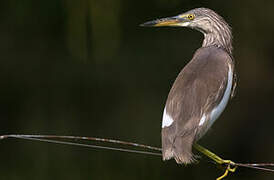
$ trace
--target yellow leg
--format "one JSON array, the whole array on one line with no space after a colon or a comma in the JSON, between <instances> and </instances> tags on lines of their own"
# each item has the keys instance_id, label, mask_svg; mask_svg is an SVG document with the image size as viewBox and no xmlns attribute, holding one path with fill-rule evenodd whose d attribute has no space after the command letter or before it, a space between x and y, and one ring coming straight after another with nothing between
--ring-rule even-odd
<instances>
[{"instance_id":1,"label":"yellow leg","mask_svg":"<svg viewBox=\"0 0 274 180\"><path fill-rule=\"evenodd\" d=\"M219 180L220 180L227 176L229 172L235 172L235 171L237 167L233 161L229 160L225 160L219 157L219 156L205 148L197 144L194 144L193 147L200 152L217 163L217 164L224 165L224 164L228 166L227 167L226 170L224 174L218 178L216 179ZM230 167L231 165L235 167L232 168Z\"/></svg>"},{"instance_id":2,"label":"yellow leg","mask_svg":"<svg viewBox=\"0 0 274 180\"><path fill-rule=\"evenodd\" d=\"M193 147L200 152L214 161L218 164L222 165L223 164L229 164L235 166L235 163L233 161L229 160L224 160L217 155L205 148L198 144L194 144Z\"/></svg>"},{"instance_id":3,"label":"yellow leg","mask_svg":"<svg viewBox=\"0 0 274 180\"><path fill-rule=\"evenodd\" d=\"M227 176L229 172L235 172L235 171L237 167L236 165L234 168L229 167L231 166L230 165L229 163L226 169L224 174L216 179L217 180L221 180Z\"/></svg>"}]
</instances>

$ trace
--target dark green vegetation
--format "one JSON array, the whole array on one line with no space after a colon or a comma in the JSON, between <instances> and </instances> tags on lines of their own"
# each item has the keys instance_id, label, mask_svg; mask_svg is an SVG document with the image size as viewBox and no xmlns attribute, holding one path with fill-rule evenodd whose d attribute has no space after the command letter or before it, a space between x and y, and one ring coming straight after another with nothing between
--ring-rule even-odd
<instances>
[{"instance_id":1,"label":"dark green vegetation","mask_svg":"<svg viewBox=\"0 0 274 180\"><path fill-rule=\"evenodd\" d=\"M160 146L161 117L167 95L174 80L181 69L191 58L195 50L201 46L202 34L193 30L178 28L144 28L137 26L147 20L174 15L196 7L208 7L222 15L233 28L234 40L234 55L239 78L239 83L236 96L229 104L225 111L200 143L223 157L240 162L274 162L273 130L274 126L273 110L274 106L274 64L273 37L274 27L273 0L261 3L257 1L225 1L211 0L206 3L198 1L160 0L156 1L136 0L45 1L29 0L7 0L0 3L0 93L0 134L15 133L40 134L80 135L106 137L138 142L156 146ZM0 142L0 180L14 180L83 179L156 179L213 179L223 173L205 158L198 165L180 166L173 161L163 162L158 157L58 145L10 139ZM240 169L229 179L273 179L273 174L252 170Z\"/></svg>"}]
</instances>

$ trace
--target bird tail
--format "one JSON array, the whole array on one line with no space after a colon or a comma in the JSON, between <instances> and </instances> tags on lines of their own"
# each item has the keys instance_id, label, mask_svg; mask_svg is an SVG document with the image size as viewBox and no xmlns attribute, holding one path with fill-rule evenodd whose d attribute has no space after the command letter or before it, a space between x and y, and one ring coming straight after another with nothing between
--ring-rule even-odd
<instances>
[{"instance_id":1,"label":"bird tail","mask_svg":"<svg viewBox=\"0 0 274 180\"><path fill-rule=\"evenodd\" d=\"M194 162L196 160L195 159L192 153L192 147L194 139L194 136L191 134L180 136L175 137L173 142L170 141L166 135L165 137L162 131L162 154L163 160L168 160L172 158L174 158L178 164L189 164Z\"/></svg>"}]
</instances>

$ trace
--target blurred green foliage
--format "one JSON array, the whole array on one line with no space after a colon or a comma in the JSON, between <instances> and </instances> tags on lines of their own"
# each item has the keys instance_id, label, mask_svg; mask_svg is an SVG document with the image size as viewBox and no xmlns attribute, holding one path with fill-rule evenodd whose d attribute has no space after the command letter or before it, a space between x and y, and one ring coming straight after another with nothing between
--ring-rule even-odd
<instances>
[{"instance_id":1,"label":"blurred green foliage","mask_svg":"<svg viewBox=\"0 0 274 180\"><path fill-rule=\"evenodd\" d=\"M210 0L206 2L199 0L160 0L156 1L134 0L129 1L121 0L77 0L46 1L24 0L6 0L0 2L0 77L1 87L0 114L1 124L0 134L16 133L35 134L83 135L113 138L160 146L161 117L166 98L170 87L179 72L190 59L195 50L200 47L203 36L198 32L189 29L173 28L144 28L137 26L148 20L177 14L196 7L208 7L222 15L233 26L235 56L239 80L236 97L229 105L207 136L202 139L201 143L218 154L238 162L274 162L273 130L274 86L274 65L273 38L274 26L273 1L258 2L253 0L233 1ZM0 180L55 179L205 179L213 179L223 173L203 158L199 164L187 166L179 166L173 161L163 162L157 157L57 145L17 140L8 140L0 142ZM273 179L273 174L244 169L240 169L230 179L255 179L266 180Z\"/></svg>"}]
</instances>

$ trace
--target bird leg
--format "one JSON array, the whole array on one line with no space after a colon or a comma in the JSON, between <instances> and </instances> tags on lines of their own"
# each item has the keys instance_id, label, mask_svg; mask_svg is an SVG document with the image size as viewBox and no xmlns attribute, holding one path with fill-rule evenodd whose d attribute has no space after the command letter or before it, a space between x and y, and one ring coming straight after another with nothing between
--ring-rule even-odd
<instances>
[{"instance_id":1,"label":"bird leg","mask_svg":"<svg viewBox=\"0 0 274 180\"><path fill-rule=\"evenodd\" d=\"M229 172L235 172L235 171L237 167L235 163L233 161L229 160L225 160L221 158L217 155L214 153L203 147L198 144L195 143L193 146L194 148L203 154L217 163L217 164L222 165L227 165L226 170L224 174L215 180L220 180L227 176ZM230 167L233 166L233 168Z\"/></svg>"}]
</instances>

